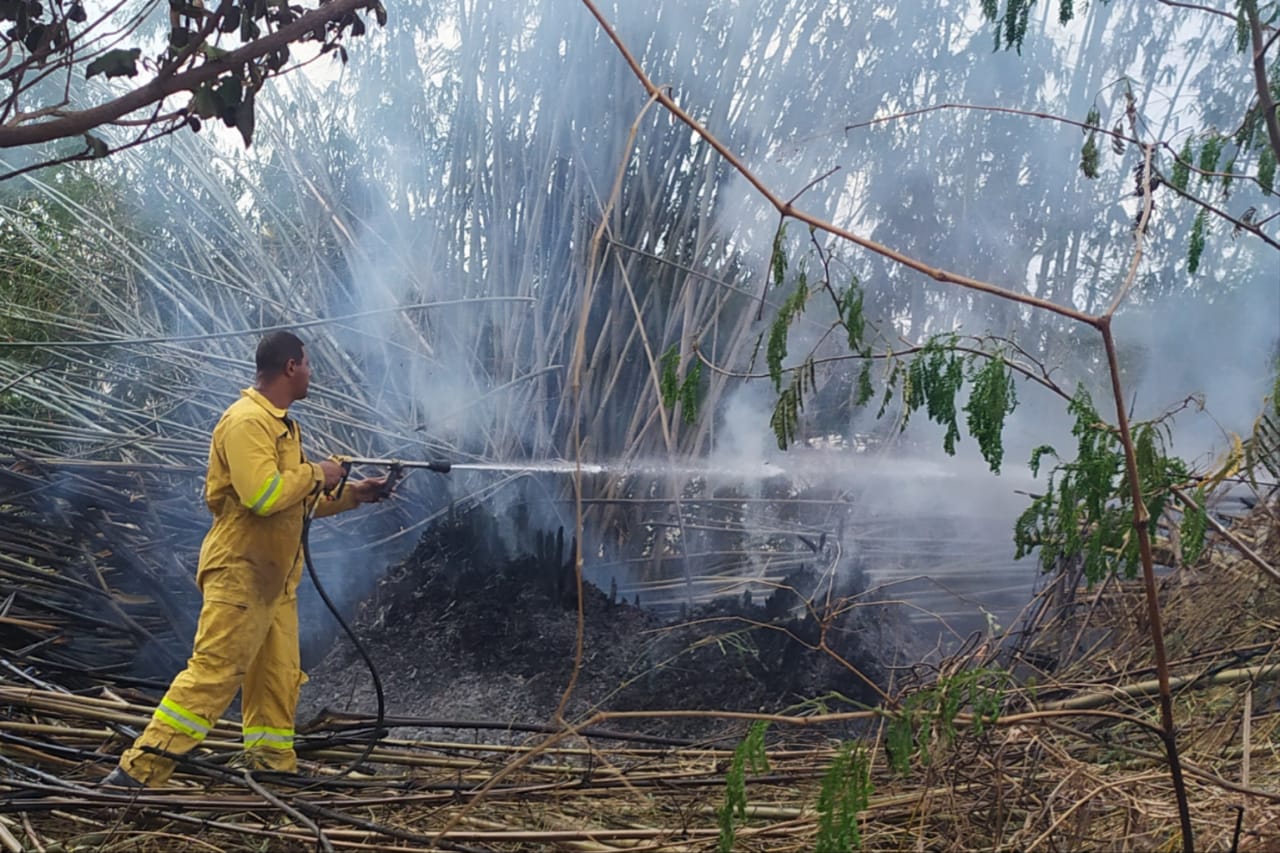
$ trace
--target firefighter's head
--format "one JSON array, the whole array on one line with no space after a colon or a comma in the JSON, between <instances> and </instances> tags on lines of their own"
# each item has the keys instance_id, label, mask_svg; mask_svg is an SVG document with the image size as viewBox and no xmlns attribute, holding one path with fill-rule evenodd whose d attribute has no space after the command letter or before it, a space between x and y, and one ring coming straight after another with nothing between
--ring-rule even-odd
<instances>
[{"instance_id":1,"label":"firefighter's head","mask_svg":"<svg viewBox=\"0 0 1280 853\"><path fill-rule=\"evenodd\" d=\"M257 347L255 359L259 386L271 386L292 401L301 400L307 396L311 374L310 363L302 340L289 331L273 331L264 336Z\"/></svg>"}]
</instances>

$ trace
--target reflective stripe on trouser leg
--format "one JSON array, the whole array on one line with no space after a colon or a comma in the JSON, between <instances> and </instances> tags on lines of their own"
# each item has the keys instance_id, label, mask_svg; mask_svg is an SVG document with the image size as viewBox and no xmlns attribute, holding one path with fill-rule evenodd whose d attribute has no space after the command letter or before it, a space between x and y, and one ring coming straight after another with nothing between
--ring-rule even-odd
<instances>
[{"instance_id":1,"label":"reflective stripe on trouser leg","mask_svg":"<svg viewBox=\"0 0 1280 853\"><path fill-rule=\"evenodd\" d=\"M293 772L298 768L294 744L295 715L301 684L306 680L300 669L299 643L296 596L287 596L272 609L269 628L256 657L251 661L245 676L242 695L243 733L246 748L253 750L257 762L273 770Z\"/></svg>"},{"instance_id":2,"label":"reflective stripe on trouser leg","mask_svg":"<svg viewBox=\"0 0 1280 853\"><path fill-rule=\"evenodd\" d=\"M243 737L245 748L250 749L261 747L279 750L293 749L295 732L292 728L274 728L262 726L243 727Z\"/></svg>"},{"instance_id":3,"label":"reflective stripe on trouser leg","mask_svg":"<svg viewBox=\"0 0 1280 853\"><path fill-rule=\"evenodd\" d=\"M153 719L163 723L174 729L191 737L197 742L201 741L207 736L212 726L212 722L181 706L171 697L166 695L154 712Z\"/></svg>"},{"instance_id":4,"label":"reflective stripe on trouser leg","mask_svg":"<svg viewBox=\"0 0 1280 853\"><path fill-rule=\"evenodd\" d=\"M213 723L222 715L240 687L247 667L261 645L269 625L265 606L223 601L206 585L206 599L201 611L192 654L185 669L176 676L144 732L122 756L121 767L132 777L153 786L163 785L174 770L174 761L145 751L145 746L180 754L189 751L202 741Z\"/></svg>"}]
</instances>

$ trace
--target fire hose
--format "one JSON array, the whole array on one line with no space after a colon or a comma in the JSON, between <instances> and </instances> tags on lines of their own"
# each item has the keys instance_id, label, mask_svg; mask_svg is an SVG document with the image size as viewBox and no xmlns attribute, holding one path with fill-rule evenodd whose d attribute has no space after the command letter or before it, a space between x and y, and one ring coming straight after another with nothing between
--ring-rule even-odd
<instances>
[{"instance_id":1,"label":"fire hose","mask_svg":"<svg viewBox=\"0 0 1280 853\"><path fill-rule=\"evenodd\" d=\"M376 697L376 715L372 734L362 753L332 780L340 779L348 775L366 761L378 743L385 735L385 699L380 675L372 658L325 590L314 566L309 543L310 526L322 495L317 494L304 515L301 548L306 569L321 599L352 643L369 670ZM359 465L380 466L388 469L386 481L380 492L380 500L389 496L408 470L418 468L448 474L452 466L446 462L424 461L407 461L336 456L332 459L342 467L342 477L333 490L333 498L340 498L353 467Z\"/></svg>"}]
</instances>

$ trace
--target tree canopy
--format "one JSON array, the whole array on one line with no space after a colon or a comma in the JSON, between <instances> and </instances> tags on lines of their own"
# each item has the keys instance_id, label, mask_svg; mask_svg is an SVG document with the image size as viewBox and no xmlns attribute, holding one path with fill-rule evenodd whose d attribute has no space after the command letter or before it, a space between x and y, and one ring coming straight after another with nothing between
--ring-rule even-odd
<instances>
[{"instance_id":1,"label":"tree canopy","mask_svg":"<svg viewBox=\"0 0 1280 853\"><path fill-rule=\"evenodd\" d=\"M255 130L255 98L267 81L300 65L290 48L310 43L316 56L334 52L346 62L346 41L367 31L362 12L385 25L387 12L380 0L332 0L307 6L276 0L222 0L215 9L206 9L203 0L136 0L96 7L79 0L2 0L0 8L0 148L33 147L24 152L28 162L7 171L0 179L52 163L101 158L120 148L135 146L187 127L199 130L204 120L217 120L238 130L248 146ZM69 139L81 142L72 150L47 144ZM98 81L128 81L131 87L93 85Z\"/></svg>"}]
</instances>

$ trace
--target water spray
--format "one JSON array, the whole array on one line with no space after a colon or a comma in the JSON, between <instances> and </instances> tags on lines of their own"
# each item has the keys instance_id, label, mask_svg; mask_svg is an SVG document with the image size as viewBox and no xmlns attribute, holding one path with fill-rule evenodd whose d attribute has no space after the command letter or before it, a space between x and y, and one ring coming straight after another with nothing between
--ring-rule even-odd
<instances>
[{"instance_id":1,"label":"water spray","mask_svg":"<svg viewBox=\"0 0 1280 853\"><path fill-rule=\"evenodd\" d=\"M352 468L359 466L383 467L387 472L387 483L383 490L383 496L389 496L400 479L410 470L422 469L444 474L457 470L527 473L553 473L570 474L574 473L601 474L610 470L607 466L599 464L583 464L561 461L533 463L456 463L434 460L405 460L390 458L373 458L339 455L330 457L342 467L344 476L334 491L335 497L340 497Z\"/></svg>"},{"instance_id":2,"label":"water spray","mask_svg":"<svg viewBox=\"0 0 1280 853\"><path fill-rule=\"evenodd\" d=\"M357 465L385 468L392 479L398 479L412 469L424 469L444 474L459 471L532 474L538 473L599 475L604 474L703 477L731 477L747 479L765 479L780 475L787 475L788 471L766 461L756 464L737 462L700 465L680 464L659 460L619 463L588 463L557 459L545 461L513 462L457 462L409 460L390 458L371 458L337 455L329 457L342 466L346 475Z\"/></svg>"}]
</instances>

